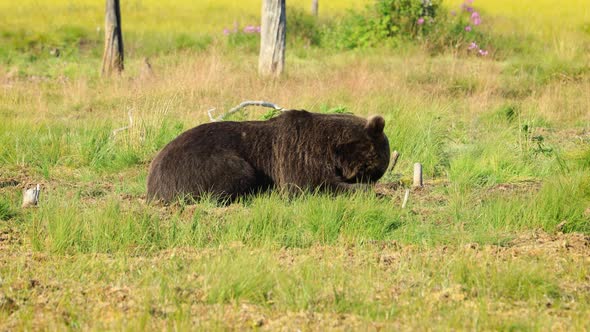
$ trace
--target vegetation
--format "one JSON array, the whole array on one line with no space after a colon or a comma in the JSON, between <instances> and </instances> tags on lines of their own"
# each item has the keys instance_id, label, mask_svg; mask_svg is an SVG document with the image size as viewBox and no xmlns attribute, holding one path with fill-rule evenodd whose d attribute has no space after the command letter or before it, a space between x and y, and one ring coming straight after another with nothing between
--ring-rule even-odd
<instances>
[{"instance_id":1,"label":"vegetation","mask_svg":"<svg viewBox=\"0 0 590 332\"><path fill-rule=\"evenodd\" d=\"M0 71L0 329L204 329L386 329L587 330L590 310L590 202L590 58L589 17L582 0L558 4L552 0L472 2L482 21L470 32L464 28L474 20L460 9L461 2L445 2L438 8L432 32L409 38L389 38L371 45L333 49L335 34L353 6L359 16L367 9L353 1L321 2L319 22L307 15L309 1L289 2L290 27L285 76L277 80L260 79L256 73L258 35L245 27L258 25L259 3L252 1L180 2L165 9L158 1L122 2L127 67L121 77L100 78L103 4L90 1L25 1L0 4ZM303 108L313 111L384 115L392 148L402 153L398 165L380 181L377 196L368 192L333 197L313 192L289 199L272 192L224 207L205 199L194 205L162 206L144 203L147 166L157 151L183 130L208 121L207 109L226 110L246 99L266 99L284 107ZM424 163L425 188L411 191L408 207L401 209L404 188L409 187L413 162ZM21 210L22 190L40 182L42 188L40 207ZM255 109L233 115L234 120L269 118L273 113ZM134 125L113 135L114 130L128 125L130 112ZM143 57L148 57L154 73L146 72Z\"/></svg>"}]
</instances>

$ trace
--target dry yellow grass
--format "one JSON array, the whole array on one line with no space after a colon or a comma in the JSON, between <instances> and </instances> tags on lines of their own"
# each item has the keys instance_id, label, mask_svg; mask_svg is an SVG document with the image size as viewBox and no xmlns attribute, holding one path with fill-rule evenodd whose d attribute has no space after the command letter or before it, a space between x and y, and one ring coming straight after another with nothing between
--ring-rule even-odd
<instances>
[{"instance_id":1,"label":"dry yellow grass","mask_svg":"<svg viewBox=\"0 0 590 332\"><path fill-rule=\"evenodd\" d=\"M242 26L248 24L258 24L261 7L261 0L227 0L217 1L213 0L197 1L184 0L169 2L164 2L153 0L121 1L121 8L124 29L137 32L165 32L180 31L196 33L209 33L214 32L221 33L224 27L231 27L236 20ZM23 29L30 32L50 32L64 26L80 26L91 30L102 27L104 23L104 3L100 1L83 0L79 1L68 1L26 0L16 3L3 0L0 4L0 22L12 30ZM341 12L346 9L359 6L362 2L350 0L333 0L331 1L321 1L320 15L333 15ZM289 2L289 6L295 6L309 11L311 1L296 0Z\"/></svg>"},{"instance_id":2,"label":"dry yellow grass","mask_svg":"<svg viewBox=\"0 0 590 332\"><path fill-rule=\"evenodd\" d=\"M168 116L181 117L193 124L207 120L206 109L226 110L244 100L267 99L285 107L318 110L321 105L347 105L354 113L387 112L382 105L409 105L421 109L434 102L442 108L458 104L457 95L461 96L459 115L466 117L484 113L505 103L506 95L523 94L518 102L529 116L536 116L557 126L566 125L589 121L590 97L582 92L590 90L588 79L557 75L548 85L532 85L525 72L510 77L504 74L510 64L482 59L464 60L446 57L432 59L418 52L409 57L391 56L385 51L375 55L336 54L302 59L295 56L288 57L286 77L277 81L269 81L259 78L256 71L257 55L241 54L224 55L222 49L213 49L206 53L192 54L175 59L177 55L165 56L152 60L156 78L144 79L139 74L143 61L129 58L124 80L92 83L86 78L68 79L63 77L52 84L58 95L44 91L42 82L19 81L4 74L4 86L10 86L3 98L10 107L21 110L20 118L47 119L66 116L83 119L95 117L95 111L114 120L125 120L127 108L135 108L140 114L144 109L165 108ZM113 108L111 102L103 103L104 99L122 101Z\"/></svg>"},{"instance_id":3,"label":"dry yellow grass","mask_svg":"<svg viewBox=\"0 0 590 332\"><path fill-rule=\"evenodd\" d=\"M260 13L261 0L215 0L196 1L182 0L169 3L153 0L122 1L123 27L133 31L164 31L220 32L224 26L231 26L235 20L243 24L256 24ZM516 29L513 33L538 33L549 38L563 32L579 29L582 25L590 23L590 8L586 0L561 1L557 0L476 0L473 4L491 15L509 18L514 25L510 24L511 28ZM104 2L87 0L75 1L24 0L16 3L4 0L0 2L0 24L12 30L24 29L30 32L49 32L62 26L82 26L92 30L103 26ZM359 1L349 0L321 0L320 5L320 14L328 16L341 13L348 9L359 8L371 2L367 0ZM290 0L287 6L294 6L309 11L311 0ZM449 8L458 6L463 1L455 0L448 0L443 3Z\"/></svg>"}]
</instances>

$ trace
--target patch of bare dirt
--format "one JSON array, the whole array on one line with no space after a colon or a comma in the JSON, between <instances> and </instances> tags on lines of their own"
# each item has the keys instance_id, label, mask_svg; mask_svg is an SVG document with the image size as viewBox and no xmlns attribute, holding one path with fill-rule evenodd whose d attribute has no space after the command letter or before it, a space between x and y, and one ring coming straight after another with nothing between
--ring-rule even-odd
<instances>
[{"instance_id":1,"label":"patch of bare dirt","mask_svg":"<svg viewBox=\"0 0 590 332\"><path fill-rule=\"evenodd\" d=\"M524 180L519 182L507 183L502 183L491 187L487 192L489 194L495 194L502 193L507 195L528 193L529 192L536 192L540 190L542 186L542 182L537 180Z\"/></svg>"},{"instance_id":2,"label":"patch of bare dirt","mask_svg":"<svg viewBox=\"0 0 590 332\"><path fill-rule=\"evenodd\" d=\"M22 245L22 234L21 234L13 228L7 227L9 228L0 229L0 253L9 253L13 251ZM0 263L4 256L0 254Z\"/></svg>"},{"instance_id":3,"label":"patch of bare dirt","mask_svg":"<svg viewBox=\"0 0 590 332\"><path fill-rule=\"evenodd\" d=\"M0 188L13 187L18 186L20 182L18 180L14 179L0 179Z\"/></svg>"},{"instance_id":4,"label":"patch of bare dirt","mask_svg":"<svg viewBox=\"0 0 590 332\"><path fill-rule=\"evenodd\" d=\"M423 187L409 188L404 187L401 182L381 183L376 184L374 190L377 195L381 197L388 197L399 202L399 206L401 207L406 189L410 189L409 198L409 202L414 203L412 202L428 203L431 208L434 207L446 204L448 201L448 197L442 194L436 192L435 188L448 185L448 182L442 181L425 182ZM421 212L429 213L427 212L431 209L427 209Z\"/></svg>"},{"instance_id":5,"label":"patch of bare dirt","mask_svg":"<svg viewBox=\"0 0 590 332\"><path fill-rule=\"evenodd\" d=\"M48 184L38 176L31 175L29 169L23 168L18 169L10 169L4 170L4 174L0 174L0 189L11 190L18 189L22 189L28 186L35 185L39 183L43 185Z\"/></svg>"},{"instance_id":6,"label":"patch of bare dirt","mask_svg":"<svg viewBox=\"0 0 590 332\"><path fill-rule=\"evenodd\" d=\"M551 234L541 231L536 231L520 235L509 243L508 250L515 254L522 253L534 254L563 253L584 256L590 258L590 236L579 233L561 233Z\"/></svg>"},{"instance_id":7,"label":"patch of bare dirt","mask_svg":"<svg viewBox=\"0 0 590 332\"><path fill-rule=\"evenodd\" d=\"M346 314L342 314L306 312L302 312L294 313L290 312L280 316L272 318L263 323L262 327L266 330L273 331L291 331L304 329L307 330L328 331L372 330L378 330L383 324L368 322L354 315Z\"/></svg>"},{"instance_id":8,"label":"patch of bare dirt","mask_svg":"<svg viewBox=\"0 0 590 332\"><path fill-rule=\"evenodd\" d=\"M5 295L0 293L0 311L7 312L5 313L11 314L19 309L19 307L15 300Z\"/></svg>"},{"instance_id":9,"label":"patch of bare dirt","mask_svg":"<svg viewBox=\"0 0 590 332\"><path fill-rule=\"evenodd\" d=\"M402 191L403 187L401 182L397 181L398 182L380 183L375 184L374 191L380 196L396 196L398 195L400 191Z\"/></svg>"}]
</instances>

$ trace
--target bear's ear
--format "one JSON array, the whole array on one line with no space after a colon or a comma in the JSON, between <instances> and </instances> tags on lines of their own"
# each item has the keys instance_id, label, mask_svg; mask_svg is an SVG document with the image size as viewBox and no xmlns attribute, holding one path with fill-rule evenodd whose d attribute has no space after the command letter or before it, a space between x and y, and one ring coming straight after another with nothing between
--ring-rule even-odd
<instances>
[{"instance_id":1,"label":"bear's ear","mask_svg":"<svg viewBox=\"0 0 590 332\"><path fill-rule=\"evenodd\" d=\"M382 133L385 125L385 120L380 116L373 116L368 118L365 128L370 136L377 136Z\"/></svg>"}]
</instances>

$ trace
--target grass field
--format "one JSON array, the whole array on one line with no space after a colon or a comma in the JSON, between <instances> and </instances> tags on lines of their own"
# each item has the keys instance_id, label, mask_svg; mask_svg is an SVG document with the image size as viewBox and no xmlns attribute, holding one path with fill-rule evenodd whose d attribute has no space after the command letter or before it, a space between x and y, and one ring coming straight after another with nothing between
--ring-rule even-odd
<instances>
[{"instance_id":1,"label":"grass field","mask_svg":"<svg viewBox=\"0 0 590 332\"><path fill-rule=\"evenodd\" d=\"M421 45L342 51L296 44L287 49L286 75L276 81L258 78L256 44L231 45L222 34L223 27L255 23L259 14L259 1L179 1L168 7L154 1L124 2L123 21L127 49L125 73L113 79L99 78L103 2L27 1L0 3L0 330L227 330L589 330L590 308L590 16L585 1L475 1L485 14L483 28L525 49L522 53L485 57L466 56L450 51L431 56ZM144 202L147 166L160 148L184 130L208 121L207 109L226 110L245 100L268 100L283 106L325 113L338 107L362 116L383 114L392 148L402 153L398 165L381 180L374 192L332 196L311 193L288 199L276 193L247 198L227 207L205 199L194 205L163 206ZM424 164L425 188L411 191L408 207L401 209L404 189L409 188L414 162ZM323 20L360 4L355 1L319 1ZM21 210L22 190L38 183L43 187L39 207ZM266 111L254 108L234 116L237 120L261 118ZM145 75L143 56L149 56L154 75ZM128 125L128 112L134 125L114 135L112 130ZM307 0L287 3L307 10ZM59 58L48 53L55 46L63 52Z\"/></svg>"}]
</instances>

